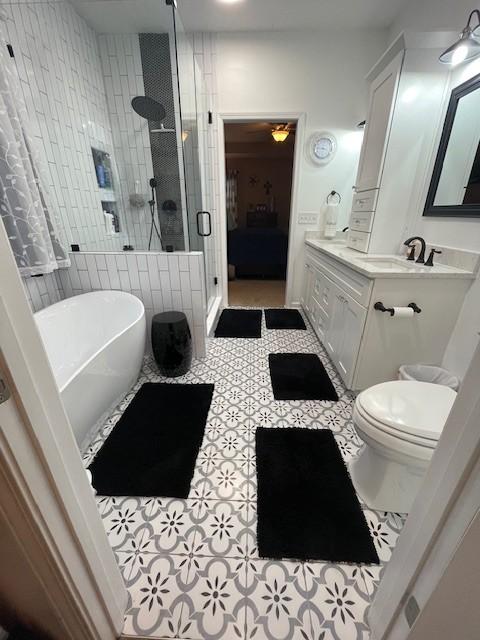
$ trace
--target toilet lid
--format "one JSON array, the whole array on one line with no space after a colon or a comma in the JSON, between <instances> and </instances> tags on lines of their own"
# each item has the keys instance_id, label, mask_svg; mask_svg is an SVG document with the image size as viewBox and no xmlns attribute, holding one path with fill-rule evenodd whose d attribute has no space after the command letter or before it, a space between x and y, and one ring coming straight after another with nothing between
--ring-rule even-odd
<instances>
[{"instance_id":1,"label":"toilet lid","mask_svg":"<svg viewBox=\"0 0 480 640\"><path fill-rule=\"evenodd\" d=\"M456 392L445 386L425 382L407 381L392 381L373 386L359 394L357 401L365 413L377 421L405 433L435 441L439 439L446 421L456 397Z\"/></svg>"}]
</instances>

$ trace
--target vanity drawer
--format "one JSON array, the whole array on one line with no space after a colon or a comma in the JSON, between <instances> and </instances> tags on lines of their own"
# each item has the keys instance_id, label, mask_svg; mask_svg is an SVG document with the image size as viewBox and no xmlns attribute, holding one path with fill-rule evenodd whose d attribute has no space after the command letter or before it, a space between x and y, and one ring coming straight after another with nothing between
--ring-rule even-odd
<instances>
[{"instance_id":1,"label":"vanity drawer","mask_svg":"<svg viewBox=\"0 0 480 640\"><path fill-rule=\"evenodd\" d=\"M369 251L368 250L370 239L370 233L365 232L361 231L350 230L349 232L347 246L349 247L365 253Z\"/></svg>"},{"instance_id":2,"label":"vanity drawer","mask_svg":"<svg viewBox=\"0 0 480 640\"><path fill-rule=\"evenodd\" d=\"M372 211L363 211L361 212L352 212L350 217L350 221L349 225L351 230L356 231L370 232L371 230L375 213Z\"/></svg>"},{"instance_id":3,"label":"vanity drawer","mask_svg":"<svg viewBox=\"0 0 480 640\"><path fill-rule=\"evenodd\" d=\"M324 273L316 269L315 270L314 285L312 294L315 301L320 307L328 318L330 311L332 300L332 289L333 283Z\"/></svg>"},{"instance_id":4,"label":"vanity drawer","mask_svg":"<svg viewBox=\"0 0 480 640\"><path fill-rule=\"evenodd\" d=\"M378 193L378 189L373 189L354 194L352 205L352 212L375 211L377 200Z\"/></svg>"},{"instance_id":5,"label":"vanity drawer","mask_svg":"<svg viewBox=\"0 0 480 640\"><path fill-rule=\"evenodd\" d=\"M320 304L315 300L313 300L312 307L312 317L311 321L314 329L322 343L323 343L325 339L325 335L328 329L329 323L329 318L322 308Z\"/></svg>"},{"instance_id":6,"label":"vanity drawer","mask_svg":"<svg viewBox=\"0 0 480 640\"><path fill-rule=\"evenodd\" d=\"M373 281L367 277L331 256L307 246L306 253L306 259L313 274L311 292L311 300L316 302L321 308L326 317L330 319L334 307L337 288L339 287L362 306L368 307L372 288Z\"/></svg>"}]
</instances>

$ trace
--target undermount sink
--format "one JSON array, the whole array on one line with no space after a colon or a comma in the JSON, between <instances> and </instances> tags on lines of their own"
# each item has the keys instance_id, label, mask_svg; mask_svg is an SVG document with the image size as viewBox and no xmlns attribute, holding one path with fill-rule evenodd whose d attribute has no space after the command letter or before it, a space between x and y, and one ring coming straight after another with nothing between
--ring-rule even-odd
<instances>
[{"instance_id":1,"label":"undermount sink","mask_svg":"<svg viewBox=\"0 0 480 640\"><path fill-rule=\"evenodd\" d=\"M379 269L383 270L400 271L409 271L415 268L402 261L394 258L382 258L366 257L364 258L358 258L359 262L367 263L373 267Z\"/></svg>"}]
</instances>

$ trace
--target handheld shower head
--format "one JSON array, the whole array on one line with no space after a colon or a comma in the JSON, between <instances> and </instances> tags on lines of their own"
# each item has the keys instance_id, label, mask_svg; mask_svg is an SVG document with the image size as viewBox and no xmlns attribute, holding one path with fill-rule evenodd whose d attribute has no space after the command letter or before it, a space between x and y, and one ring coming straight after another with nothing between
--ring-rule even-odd
<instances>
[{"instance_id":1,"label":"handheld shower head","mask_svg":"<svg viewBox=\"0 0 480 640\"><path fill-rule=\"evenodd\" d=\"M136 96L131 101L132 108L138 115L147 120L154 122L159 122L165 118L166 112L164 106L152 98L145 96Z\"/></svg>"}]
</instances>

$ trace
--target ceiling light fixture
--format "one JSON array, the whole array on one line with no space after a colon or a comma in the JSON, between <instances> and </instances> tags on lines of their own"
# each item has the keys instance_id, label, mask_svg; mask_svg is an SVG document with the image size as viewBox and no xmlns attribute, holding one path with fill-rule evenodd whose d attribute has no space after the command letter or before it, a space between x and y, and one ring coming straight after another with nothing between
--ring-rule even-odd
<instances>
[{"instance_id":1,"label":"ceiling light fixture","mask_svg":"<svg viewBox=\"0 0 480 640\"><path fill-rule=\"evenodd\" d=\"M224 4L234 4L239 2L243 0L217 0L220 2Z\"/></svg>"},{"instance_id":2,"label":"ceiling light fixture","mask_svg":"<svg viewBox=\"0 0 480 640\"><path fill-rule=\"evenodd\" d=\"M470 13L467 24L460 35L459 39L451 46L442 53L439 58L440 62L454 66L474 58L480 54L480 11L477 8ZM470 26L474 15L478 21L475 27Z\"/></svg>"},{"instance_id":3,"label":"ceiling light fixture","mask_svg":"<svg viewBox=\"0 0 480 640\"><path fill-rule=\"evenodd\" d=\"M272 130L272 136L275 142L279 142L280 143L285 142L289 135L289 131L284 129L274 129L276 130Z\"/></svg>"}]
</instances>

